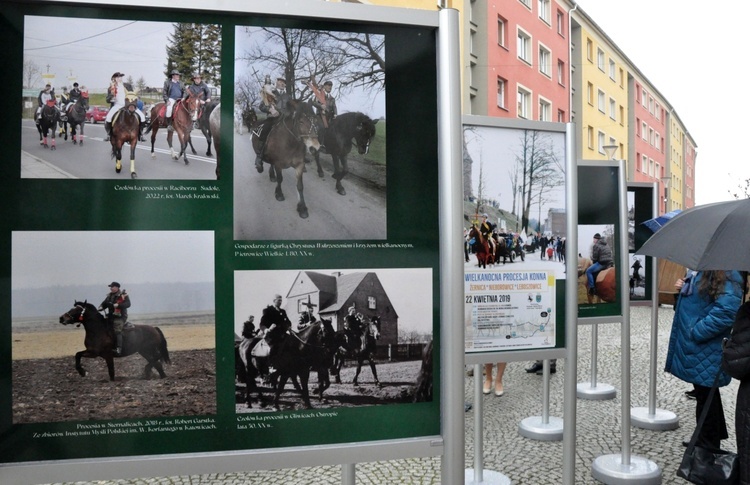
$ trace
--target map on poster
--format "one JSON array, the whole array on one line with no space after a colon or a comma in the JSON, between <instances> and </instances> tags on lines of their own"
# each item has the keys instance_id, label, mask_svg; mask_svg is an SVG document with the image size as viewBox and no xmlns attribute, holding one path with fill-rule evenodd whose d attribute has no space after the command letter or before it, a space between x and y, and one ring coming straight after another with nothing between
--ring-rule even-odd
<instances>
[{"instance_id":1,"label":"map on poster","mask_svg":"<svg viewBox=\"0 0 750 485\"><path fill-rule=\"evenodd\" d=\"M465 271L465 311L466 351L480 351L551 347L555 346L555 276L553 271L488 271Z\"/></svg>"}]
</instances>

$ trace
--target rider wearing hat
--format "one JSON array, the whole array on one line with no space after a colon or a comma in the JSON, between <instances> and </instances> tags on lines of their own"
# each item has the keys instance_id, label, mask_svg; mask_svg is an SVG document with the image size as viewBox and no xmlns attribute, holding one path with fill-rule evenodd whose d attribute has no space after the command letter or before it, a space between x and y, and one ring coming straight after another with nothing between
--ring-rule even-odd
<instances>
[{"instance_id":1,"label":"rider wearing hat","mask_svg":"<svg viewBox=\"0 0 750 485\"><path fill-rule=\"evenodd\" d=\"M323 83L323 100L313 97L312 100L312 104L316 109L317 114L322 118L325 118L329 127L331 122L337 115L337 111L336 100L331 94L333 82L328 80Z\"/></svg>"},{"instance_id":2,"label":"rider wearing hat","mask_svg":"<svg viewBox=\"0 0 750 485\"><path fill-rule=\"evenodd\" d=\"M55 100L55 95L54 88L52 88L51 84L47 83L44 89L41 90L38 96L38 107L35 115L36 123L39 124L40 116L42 108L49 100Z\"/></svg>"},{"instance_id":3,"label":"rider wearing hat","mask_svg":"<svg viewBox=\"0 0 750 485\"><path fill-rule=\"evenodd\" d=\"M98 308L100 311L106 309L108 310L114 328L116 340L115 354L119 356L122 352L122 332L127 323L127 310L131 305L129 297L125 289L121 290L120 283L113 281L109 286L109 292Z\"/></svg>"},{"instance_id":4,"label":"rider wearing hat","mask_svg":"<svg viewBox=\"0 0 750 485\"><path fill-rule=\"evenodd\" d=\"M182 99L185 93L185 87L181 80L180 81L181 75L175 68L170 73L170 78L165 81L163 88L163 99L166 104L166 111L165 118L167 122L168 130L172 130L172 113L174 105L176 101Z\"/></svg>"},{"instance_id":5,"label":"rider wearing hat","mask_svg":"<svg viewBox=\"0 0 750 485\"><path fill-rule=\"evenodd\" d=\"M275 86L272 90L271 85L270 76L266 76L265 83L261 90L261 102L259 106L260 111L267 114L267 118L259 124L256 133L260 142L260 148L256 154L255 166L259 173L263 173L263 163L262 159L264 152L266 139L270 131L270 125L281 119L287 114L288 102L292 99L290 95L286 90L286 78L278 77Z\"/></svg>"},{"instance_id":6,"label":"rider wearing hat","mask_svg":"<svg viewBox=\"0 0 750 485\"><path fill-rule=\"evenodd\" d=\"M593 237L594 240L591 251L591 257L592 265L586 270L588 293L590 295L596 295L595 279L599 272L614 265L611 248L607 244L606 240L597 232Z\"/></svg>"},{"instance_id":7,"label":"rider wearing hat","mask_svg":"<svg viewBox=\"0 0 750 485\"><path fill-rule=\"evenodd\" d=\"M125 107L127 101L126 96L130 87L125 85L123 81L124 73L116 72L112 75L110 85L107 92L106 101L112 105L105 119L105 126L106 136L104 141L110 141L112 126L112 120L115 114L121 109ZM146 141L143 137L143 129L145 125L145 116L140 109L136 107L135 111L139 118L139 137L140 141Z\"/></svg>"},{"instance_id":8,"label":"rider wearing hat","mask_svg":"<svg viewBox=\"0 0 750 485\"><path fill-rule=\"evenodd\" d=\"M192 94L193 97L197 97L201 95L203 96L198 98L201 105L205 104L211 101L210 91L206 83L202 82L202 76L198 73L194 73L192 77L193 83L187 86L184 93L184 99L186 99Z\"/></svg>"},{"instance_id":9,"label":"rider wearing hat","mask_svg":"<svg viewBox=\"0 0 750 485\"><path fill-rule=\"evenodd\" d=\"M63 108L63 114L66 114L70 106L74 105L82 96L82 92L77 82L75 82L72 89L68 93L67 102Z\"/></svg>"}]
</instances>

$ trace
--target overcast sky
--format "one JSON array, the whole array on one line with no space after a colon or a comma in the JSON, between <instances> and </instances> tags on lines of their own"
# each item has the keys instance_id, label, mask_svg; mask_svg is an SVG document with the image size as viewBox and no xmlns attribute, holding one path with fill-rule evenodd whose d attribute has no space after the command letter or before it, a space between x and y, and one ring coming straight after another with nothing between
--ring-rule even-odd
<instances>
[{"instance_id":1,"label":"overcast sky","mask_svg":"<svg viewBox=\"0 0 750 485\"><path fill-rule=\"evenodd\" d=\"M432 333L432 273L430 269L418 268L416 269L372 269L338 270L332 269L308 270L328 275L337 272L348 274L364 272L375 272L399 317L399 330L415 330L421 333ZM262 313L262 309L271 304L275 294L281 294L283 298L282 307L286 306L286 296L299 272L299 270L275 271L235 271L235 332L240 336L243 323L250 314L254 315L257 329ZM291 321L296 324L297 318L296 309L287 309Z\"/></svg>"},{"instance_id":2,"label":"overcast sky","mask_svg":"<svg viewBox=\"0 0 750 485\"><path fill-rule=\"evenodd\" d=\"M104 288L114 280L120 282L125 289L134 284L147 283L181 282L188 283L214 281L214 233L210 231L35 231L31 232L13 231L12 236L12 290L53 286L100 284Z\"/></svg>"},{"instance_id":3,"label":"overcast sky","mask_svg":"<svg viewBox=\"0 0 750 485\"><path fill-rule=\"evenodd\" d=\"M747 20L750 16L750 2L738 0L713 4L680 0L578 0L579 5L605 32L676 110L698 147L696 174L696 205L733 199L726 189L736 189L740 179L750 178L749 151L736 144L747 137L750 127L748 115L750 100L744 95L748 84L743 70L742 49L738 47L746 44Z\"/></svg>"},{"instance_id":4,"label":"overcast sky","mask_svg":"<svg viewBox=\"0 0 750 485\"><path fill-rule=\"evenodd\" d=\"M136 81L142 76L150 87L160 87L165 80L166 50L168 39L173 31L173 23L104 19L25 16L24 59L34 61L43 73L52 73L56 75L53 85L58 93L62 92L61 86L71 86L74 81L89 88L92 92L106 90L112 75L119 70ZM42 87L44 83L40 78L38 87Z\"/></svg>"}]
</instances>

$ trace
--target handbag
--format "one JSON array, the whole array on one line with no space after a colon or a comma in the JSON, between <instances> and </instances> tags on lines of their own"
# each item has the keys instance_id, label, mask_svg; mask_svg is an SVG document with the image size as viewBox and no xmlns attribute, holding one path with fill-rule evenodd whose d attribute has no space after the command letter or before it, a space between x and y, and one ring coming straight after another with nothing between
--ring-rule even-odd
<instances>
[{"instance_id":1,"label":"handbag","mask_svg":"<svg viewBox=\"0 0 750 485\"><path fill-rule=\"evenodd\" d=\"M739 463L737 454L719 449L704 446L697 444L699 435L708 413L709 406L705 405L698 421L694 432L688 445L676 474L680 477L694 484L705 485L739 485ZM706 402L710 404L716 391L721 373L720 368Z\"/></svg>"}]
</instances>

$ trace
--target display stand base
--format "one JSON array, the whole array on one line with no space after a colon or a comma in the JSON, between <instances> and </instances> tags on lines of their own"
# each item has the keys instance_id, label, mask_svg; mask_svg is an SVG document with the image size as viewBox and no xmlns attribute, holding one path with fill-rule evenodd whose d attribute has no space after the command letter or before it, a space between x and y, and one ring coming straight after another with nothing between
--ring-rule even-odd
<instances>
[{"instance_id":1,"label":"display stand base","mask_svg":"<svg viewBox=\"0 0 750 485\"><path fill-rule=\"evenodd\" d=\"M510 479L504 475L498 472L489 470L483 470L483 478L481 482L474 481L475 479L475 473L474 469L465 469L465 485L512 485Z\"/></svg>"},{"instance_id":2,"label":"display stand base","mask_svg":"<svg viewBox=\"0 0 750 485\"><path fill-rule=\"evenodd\" d=\"M662 482L662 475L661 470L658 465L644 458L630 455L630 465L622 465L622 454L604 455L596 458L592 465L592 476L597 480L610 485L630 484L634 483L638 485L660 485Z\"/></svg>"},{"instance_id":3,"label":"display stand base","mask_svg":"<svg viewBox=\"0 0 750 485\"><path fill-rule=\"evenodd\" d=\"M523 419L519 424L518 431L521 436L531 439L546 441L559 441L563 439L563 419L555 417L549 417L547 423L544 423L542 416L534 416Z\"/></svg>"},{"instance_id":4,"label":"display stand base","mask_svg":"<svg viewBox=\"0 0 750 485\"><path fill-rule=\"evenodd\" d=\"M614 399L616 396L616 389L611 385L597 382L596 387L592 387L590 382L587 383L581 383L577 384L577 397L581 399L598 400Z\"/></svg>"},{"instance_id":5,"label":"display stand base","mask_svg":"<svg viewBox=\"0 0 750 485\"><path fill-rule=\"evenodd\" d=\"M631 409L631 424L636 427L644 429L655 430L660 431L677 429L679 426L679 419L675 413L669 411L656 408L654 414L649 414L649 409L645 407L636 407Z\"/></svg>"}]
</instances>

